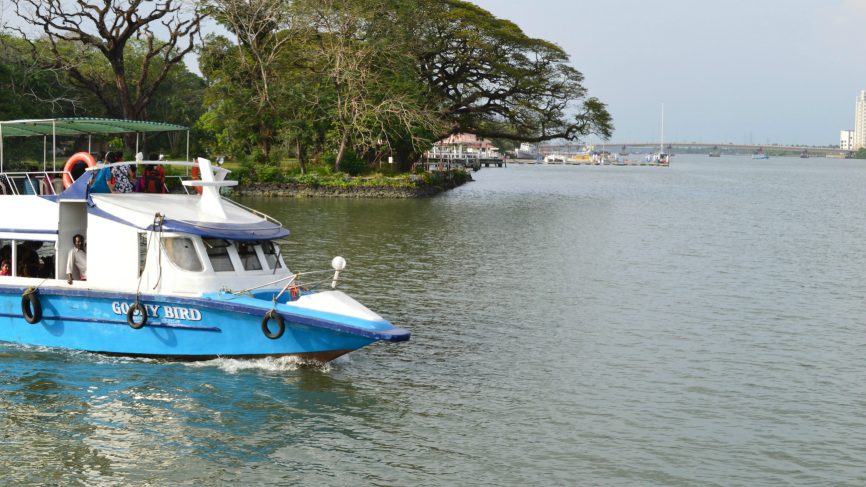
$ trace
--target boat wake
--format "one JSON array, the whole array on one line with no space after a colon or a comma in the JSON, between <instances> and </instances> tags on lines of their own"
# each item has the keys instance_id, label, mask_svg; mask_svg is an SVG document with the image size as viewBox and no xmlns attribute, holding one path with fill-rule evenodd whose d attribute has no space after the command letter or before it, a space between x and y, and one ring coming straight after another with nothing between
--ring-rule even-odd
<instances>
[{"instance_id":1,"label":"boat wake","mask_svg":"<svg viewBox=\"0 0 866 487\"><path fill-rule=\"evenodd\" d=\"M285 357L269 357L257 359L220 358L211 360L185 363L188 367L200 368L215 367L225 372L232 374L245 371L254 370L273 372L288 372L295 371L301 368L313 368L325 373L331 372L331 364L305 360L297 357L287 356Z\"/></svg>"}]
</instances>

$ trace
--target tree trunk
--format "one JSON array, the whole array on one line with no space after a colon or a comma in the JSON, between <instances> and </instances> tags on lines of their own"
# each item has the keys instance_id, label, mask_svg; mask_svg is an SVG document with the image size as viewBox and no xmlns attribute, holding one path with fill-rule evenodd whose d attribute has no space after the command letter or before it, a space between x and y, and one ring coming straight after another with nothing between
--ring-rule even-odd
<instances>
[{"instance_id":1,"label":"tree trunk","mask_svg":"<svg viewBox=\"0 0 866 487\"><path fill-rule=\"evenodd\" d=\"M269 136L262 136L259 141L260 155L260 160L256 162L269 163L269 157L271 145Z\"/></svg>"},{"instance_id":2,"label":"tree trunk","mask_svg":"<svg viewBox=\"0 0 866 487\"><path fill-rule=\"evenodd\" d=\"M296 144L297 156L301 175L306 174L306 159L305 148L303 144L301 143L300 139L296 139Z\"/></svg>"},{"instance_id":3,"label":"tree trunk","mask_svg":"<svg viewBox=\"0 0 866 487\"><path fill-rule=\"evenodd\" d=\"M411 156L412 150L408 148L404 147L397 147L394 155L395 163L400 171L409 171L412 167L411 160Z\"/></svg>"},{"instance_id":4,"label":"tree trunk","mask_svg":"<svg viewBox=\"0 0 866 487\"><path fill-rule=\"evenodd\" d=\"M340 169L340 164L345 152L346 146L348 141L348 137L349 133L346 129L343 134L338 152L336 157L334 170L339 173Z\"/></svg>"},{"instance_id":5,"label":"tree trunk","mask_svg":"<svg viewBox=\"0 0 866 487\"><path fill-rule=\"evenodd\" d=\"M114 72L116 90L118 90L121 112L119 117L128 120L138 120L138 115L130 98L129 90L124 69L124 59L121 57L117 58L108 58ZM136 134L132 133L124 133L122 136L124 148L122 152L133 155L128 160L133 160L136 149Z\"/></svg>"}]
</instances>

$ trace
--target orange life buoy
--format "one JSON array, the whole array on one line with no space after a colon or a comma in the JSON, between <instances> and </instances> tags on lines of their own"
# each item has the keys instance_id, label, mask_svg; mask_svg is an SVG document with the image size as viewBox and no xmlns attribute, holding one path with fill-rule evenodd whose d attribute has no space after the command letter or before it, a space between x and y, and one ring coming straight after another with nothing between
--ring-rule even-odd
<instances>
[{"instance_id":1,"label":"orange life buoy","mask_svg":"<svg viewBox=\"0 0 866 487\"><path fill-rule=\"evenodd\" d=\"M64 167L63 182L64 188L67 188L73 184L74 180L72 179L71 172L76 165L81 162L85 163L89 168L96 167L96 160L92 155L86 152L78 152L80 153L73 154L67 161Z\"/></svg>"},{"instance_id":2,"label":"orange life buoy","mask_svg":"<svg viewBox=\"0 0 866 487\"><path fill-rule=\"evenodd\" d=\"M200 180L200 168L197 166L193 166L192 169L191 174L192 180ZM201 186L197 186L196 188L195 186L195 190L200 196L202 193L203 188Z\"/></svg>"}]
</instances>

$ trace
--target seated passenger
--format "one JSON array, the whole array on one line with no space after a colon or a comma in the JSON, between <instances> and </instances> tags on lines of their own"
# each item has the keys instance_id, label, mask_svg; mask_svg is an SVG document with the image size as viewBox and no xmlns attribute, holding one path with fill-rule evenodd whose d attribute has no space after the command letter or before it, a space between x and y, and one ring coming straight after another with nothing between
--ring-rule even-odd
<instances>
[{"instance_id":1,"label":"seated passenger","mask_svg":"<svg viewBox=\"0 0 866 487\"><path fill-rule=\"evenodd\" d=\"M111 177L111 172L110 168L101 168L96 173L91 181L91 193L110 193L111 191L110 183ZM107 153L96 162L100 163L107 163L107 160L111 153Z\"/></svg>"},{"instance_id":2,"label":"seated passenger","mask_svg":"<svg viewBox=\"0 0 866 487\"><path fill-rule=\"evenodd\" d=\"M43 243L36 241L27 241L17 246L17 275L23 277L38 277L41 271L41 265L39 256L37 252Z\"/></svg>"},{"instance_id":3,"label":"seated passenger","mask_svg":"<svg viewBox=\"0 0 866 487\"><path fill-rule=\"evenodd\" d=\"M137 186L141 178L137 174L137 164L129 164L129 175L130 181L133 185L132 193L138 191Z\"/></svg>"},{"instance_id":4,"label":"seated passenger","mask_svg":"<svg viewBox=\"0 0 866 487\"><path fill-rule=\"evenodd\" d=\"M113 183L111 186L112 192L117 193L129 193L134 191L134 173L129 164L122 164L111 168L111 172ZM121 153L115 151L110 159L107 155L106 159L110 163L122 162L123 158Z\"/></svg>"},{"instance_id":5,"label":"seated passenger","mask_svg":"<svg viewBox=\"0 0 866 487\"><path fill-rule=\"evenodd\" d=\"M38 277L45 278L53 278L55 273L55 259L53 255L42 257L42 265Z\"/></svg>"},{"instance_id":6,"label":"seated passenger","mask_svg":"<svg viewBox=\"0 0 866 487\"><path fill-rule=\"evenodd\" d=\"M137 191L149 193L165 193L164 184L164 180L157 166L152 164L145 165L144 174L139 180L141 189L137 189Z\"/></svg>"},{"instance_id":7,"label":"seated passenger","mask_svg":"<svg viewBox=\"0 0 866 487\"><path fill-rule=\"evenodd\" d=\"M8 260L4 259L0 263L0 276L10 276L11 274L11 270L10 265Z\"/></svg>"},{"instance_id":8,"label":"seated passenger","mask_svg":"<svg viewBox=\"0 0 866 487\"><path fill-rule=\"evenodd\" d=\"M73 166L70 171L70 175L74 181L79 179L86 171L87 167L87 163L81 160L77 160Z\"/></svg>"}]
</instances>

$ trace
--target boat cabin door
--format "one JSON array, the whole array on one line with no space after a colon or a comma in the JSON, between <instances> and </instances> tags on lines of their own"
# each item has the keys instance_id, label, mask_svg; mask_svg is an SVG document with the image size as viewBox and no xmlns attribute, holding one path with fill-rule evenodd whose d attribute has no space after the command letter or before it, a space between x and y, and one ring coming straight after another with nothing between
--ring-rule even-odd
<instances>
[{"instance_id":1,"label":"boat cabin door","mask_svg":"<svg viewBox=\"0 0 866 487\"><path fill-rule=\"evenodd\" d=\"M82 201L61 201L59 204L59 216L56 267L55 269L57 278L62 278L66 275L67 257L70 249L74 247L73 242L73 238L76 234L80 234L85 237L85 246L88 240L87 229L88 228L87 221L88 216L86 202Z\"/></svg>"}]
</instances>

